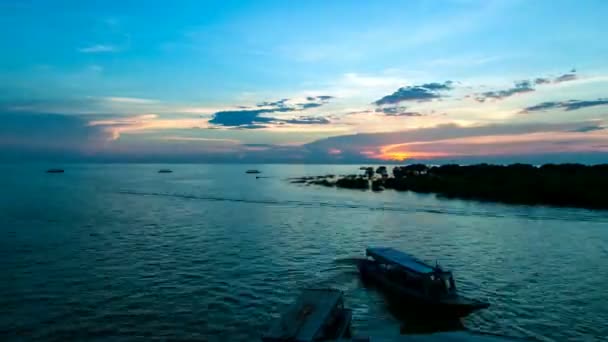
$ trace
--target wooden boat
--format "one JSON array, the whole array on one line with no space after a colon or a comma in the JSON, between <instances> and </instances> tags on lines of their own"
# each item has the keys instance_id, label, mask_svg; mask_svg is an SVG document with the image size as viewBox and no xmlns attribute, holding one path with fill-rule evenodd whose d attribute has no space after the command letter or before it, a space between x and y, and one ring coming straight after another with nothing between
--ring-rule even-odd
<instances>
[{"instance_id":1,"label":"wooden boat","mask_svg":"<svg viewBox=\"0 0 608 342\"><path fill-rule=\"evenodd\" d=\"M258 170L252 169L248 170L245 172L248 174L257 174L262 173Z\"/></svg>"},{"instance_id":2,"label":"wooden boat","mask_svg":"<svg viewBox=\"0 0 608 342\"><path fill-rule=\"evenodd\" d=\"M172 173L173 171L169 169L161 169L157 172L160 173Z\"/></svg>"},{"instance_id":3,"label":"wooden boat","mask_svg":"<svg viewBox=\"0 0 608 342\"><path fill-rule=\"evenodd\" d=\"M360 261L358 267L363 280L373 281L391 297L411 307L415 308L417 312L430 314L442 317L464 317L477 310L489 307L488 303L464 297L457 293L454 279L451 272L443 270L439 265L431 266L410 255L392 248L379 247L377 248L369 248L365 251L368 258Z\"/></svg>"},{"instance_id":4,"label":"wooden boat","mask_svg":"<svg viewBox=\"0 0 608 342\"><path fill-rule=\"evenodd\" d=\"M62 169L49 169L45 172L48 173L64 173L64 170Z\"/></svg>"},{"instance_id":5,"label":"wooden boat","mask_svg":"<svg viewBox=\"0 0 608 342\"><path fill-rule=\"evenodd\" d=\"M352 311L344 308L342 292L334 289L308 289L303 291L299 298L283 313L281 317L273 322L268 330L263 336L261 341L268 342L282 342L286 341L297 342L339 340L345 338L350 338L350 328L352 315Z\"/></svg>"}]
</instances>

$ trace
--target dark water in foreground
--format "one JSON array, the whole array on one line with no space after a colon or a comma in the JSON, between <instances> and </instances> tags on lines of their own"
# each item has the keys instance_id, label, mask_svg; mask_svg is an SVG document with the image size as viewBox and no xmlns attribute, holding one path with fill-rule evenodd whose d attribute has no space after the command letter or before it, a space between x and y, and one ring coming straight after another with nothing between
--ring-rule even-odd
<instances>
[{"instance_id":1,"label":"dark water in foreground","mask_svg":"<svg viewBox=\"0 0 608 342\"><path fill-rule=\"evenodd\" d=\"M66 174L44 174L45 169L56 165L24 165L0 165L0 336L48 339L122 338L143 337L228 341L255 340L277 312L307 286L333 286L346 292L347 305L354 309L353 329L360 334L391 336L421 329L422 323L396 321L381 295L363 287L349 258L361 256L366 245L388 245L412 252L430 263L439 257L441 264L453 270L461 293L490 301L492 308L467 317L463 322L468 329L545 341L579 340L583 341L606 340L608 333L608 212L505 205L438 199L431 195L389 192L377 193L300 186L284 181L288 177L327 173L351 173L357 166L127 165L65 165ZM272 178L255 180L255 175L244 175L245 169L256 167ZM171 175L155 173L164 166L175 170Z\"/></svg>"}]
</instances>

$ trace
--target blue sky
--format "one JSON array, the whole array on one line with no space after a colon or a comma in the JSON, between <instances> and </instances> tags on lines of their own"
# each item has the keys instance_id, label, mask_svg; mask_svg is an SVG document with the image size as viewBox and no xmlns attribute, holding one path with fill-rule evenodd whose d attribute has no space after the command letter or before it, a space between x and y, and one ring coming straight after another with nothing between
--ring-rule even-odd
<instances>
[{"instance_id":1,"label":"blue sky","mask_svg":"<svg viewBox=\"0 0 608 342\"><path fill-rule=\"evenodd\" d=\"M149 161L344 162L420 159L541 160L603 161L608 149L608 44L603 43L608 32L606 1L420 1L182 1L171 3L156 1L13 1L0 4L0 159L33 159Z\"/></svg>"}]
</instances>

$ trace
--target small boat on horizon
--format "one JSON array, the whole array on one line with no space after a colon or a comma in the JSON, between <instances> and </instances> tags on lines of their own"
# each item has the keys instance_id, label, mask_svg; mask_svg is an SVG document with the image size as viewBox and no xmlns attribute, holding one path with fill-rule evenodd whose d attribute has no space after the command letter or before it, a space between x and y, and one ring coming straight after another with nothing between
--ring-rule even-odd
<instances>
[{"instance_id":1,"label":"small boat on horizon","mask_svg":"<svg viewBox=\"0 0 608 342\"><path fill-rule=\"evenodd\" d=\"M249 174L257 174L261 173L261 171L254 169L249 169L251 170L247 170L246 173Z\"/></svg>"},{"instance_id":2,"label":"small boat on horizon","mask_svg":"<svg viewBox=\"0 0 608 342\"><path fill-rule=\"evenodd\" d=\"M391 298L403 303L420 313L424 313L440 317L464 317L475 311L489 307L488 303L462 296L457 293L454 279L451 272L443 270L439 265L431 266L408 254L392 248L382 247L366 248L366 254L367 258L359 261L357 266L363 280L372 281L388 294Z\"/></svg>"},{"instance_id":3,"label":"small boat on horizon","mask_svg":"<svg viewBox=\"0 0 608 342\"><path fill-rule=\"evenodd\" d=\"M58 169L52 168L54 169L50 169L46 170L46 173L64 173L64 170L62 169Z\"/></svg>"},{"instance_id":4,"label":"small boat on horizon","mask_svg":"<svg viewBox=\"0 0 608 342\"><path fill-rule=\"evenodd\" d=\"M158 170L158 173L172 173L173 171L169 169L162 169Z\"/></svg>"},{"instance_id":5,"label":"small boat on horizon","mask_svg":"<svg viewBox=\"0 0 608 342\"><path fill-rule=\"evenodd\" d=\"M306 289L292 305L282 314L280 318L275 320L262 338L262 342L303 342L339 340L351 337L351 327L352 311L344 308L343 292L333 289ZM357 339L357 341L369 341L369 339Z\"/></svg>"}]
</instances>

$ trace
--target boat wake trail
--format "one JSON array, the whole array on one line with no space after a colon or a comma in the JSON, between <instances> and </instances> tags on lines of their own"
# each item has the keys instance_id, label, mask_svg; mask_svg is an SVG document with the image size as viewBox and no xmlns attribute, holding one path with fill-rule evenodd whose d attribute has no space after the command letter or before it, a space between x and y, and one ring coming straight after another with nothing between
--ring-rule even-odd
<instances>
[{"instance_id":1,"label":"boat wake trail","mask_svg":"<svg viewBox=\"0 0 608 342\"><path fill-rule=\"evenodd\" d=\"M334 264L339 265L341 265L356 266L360 261L365 260L365 259L361 257L350 257L346 258L339 258L334 260Z\"/></svg>"},{"instance_id":2,"label":"boat wake trail","mask_svg":"<svg viewBox=\"0 0 608 342\"><path fill-rule=\"evenodd\" d=\"M574 220L579 221L584 220L579 212L574 219L566 214L563 216L532 215L528 213L524 214L513 212L506 214L502 214L492 211L482 211L447 207L425 206L420 205L413 207L392 206L384 204L380 206L364 203L347 203L325 202L318 202L295 200L261 199L234 198L224 197L169 193L151 192L142 192L126 190L116 192L120 194L139 196L152 196L176 198L180 198L190 200L199 200L221 202L248 203L291 207L314 208L354 209L376 211L385 211L407 213L425 213L445 215L472 216L490 217L497 218L514 216L534 220ZM598 218L596 215L588 219L597 222Z\"/></svg>"}]
</instances>

